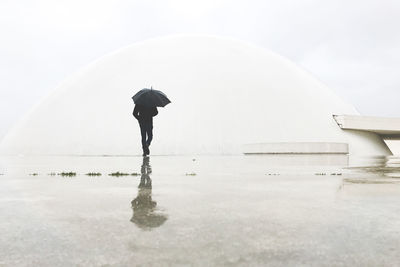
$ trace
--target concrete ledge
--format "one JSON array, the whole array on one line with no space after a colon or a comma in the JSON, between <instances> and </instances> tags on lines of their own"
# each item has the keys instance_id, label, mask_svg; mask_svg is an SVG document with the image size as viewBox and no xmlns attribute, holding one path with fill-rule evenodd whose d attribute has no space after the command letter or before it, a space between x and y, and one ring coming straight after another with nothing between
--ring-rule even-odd
<instances>
[{"instance_id":1,"label":"concrete ledge","mask_svg":"<svg viewBox=\"0 0 400 267\"><path fill-rule=\"evenodd\" d=\"M340 128L344 129L366 131L373 132L386 137L386 136L399 137L400 135L400 118L396 118L374 117L368 116L346 115L333 115L333 117L336 121Z\"/></svg>"},{"instance_id":2,"label":"concrete ledge","mask_svg":"<svg viewBox=\"0 0 400 267\"><path fill-rule=\"evenodd\" d=\"M285 142L283 143L263 143L249 144L243 145L242 150L244 154L349 154L348 144L344 143L317 142Z\"/></svg>"}]
</instances>

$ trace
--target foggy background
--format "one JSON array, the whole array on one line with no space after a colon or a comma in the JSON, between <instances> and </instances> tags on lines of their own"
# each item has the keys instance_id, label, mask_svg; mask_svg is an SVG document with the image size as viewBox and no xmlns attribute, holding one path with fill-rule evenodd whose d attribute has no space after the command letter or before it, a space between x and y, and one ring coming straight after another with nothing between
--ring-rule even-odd
<instances>
[{"instance_id":1,"label":"foggy background","mask_svg":"<svg viewBox=\"0 0 400 267\"><path fill-rule=\"evenodd\" d=\"M105 54L138 41L171 34L196 33L226 36L246 41L271 50L285 56L310 72L365 115L388 116L400 116L398 101L400 97L400 36L398 28L400 24L400 2L387 0L334 0L330 1L312 0L277 1L259 0L236 1L232 0L153 0L139 1L117 0L71 0L65 1L37 0L0 0L0 139L10 127L64 79L76 72L82 67Z\"/></svg>"}]
</instances>

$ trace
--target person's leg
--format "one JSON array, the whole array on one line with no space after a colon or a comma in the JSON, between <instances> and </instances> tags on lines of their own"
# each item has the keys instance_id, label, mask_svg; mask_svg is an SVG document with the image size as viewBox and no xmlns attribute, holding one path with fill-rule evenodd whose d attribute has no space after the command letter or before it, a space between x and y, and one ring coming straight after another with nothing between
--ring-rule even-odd
<instances>
[{"instance_id":1,"label":"person's leg","mask_svg":"<svg viewBox=\"0 0 400 267\"><path fill-rule=\"evenodd\" d=\"M141 134L141 140L143 152L143 154L147 154L147 150L146 137L146 127L145 123L141 122L139 122Z\"/></svg>"},{"instance_id":2,"label":"person's leg","mask_svg":"<svg viewBox=\"0 0 400 267\"><path fill-rule=\"evenodd\" d=\"M146 142L147 146L150 146L151 142L153 138L153 125L152 121L150 121L147 126L146 133L147 131L147 140Z\"/></svg>"},{"instance_id":3,"label":"person's leg","mask_svg":"<svg viewBox=\"0 0 400 267\"><path fill-rule=\"evenodd\" d=\"M145 122L143 122L143 126L145 133L146 138L147 136L147 141L145 137L145 145L143 145L144 154L149 155L150 153L149 146L151 142L152 138L152 123L151 123L147 121Z\"/></svg>"}]
</instances>

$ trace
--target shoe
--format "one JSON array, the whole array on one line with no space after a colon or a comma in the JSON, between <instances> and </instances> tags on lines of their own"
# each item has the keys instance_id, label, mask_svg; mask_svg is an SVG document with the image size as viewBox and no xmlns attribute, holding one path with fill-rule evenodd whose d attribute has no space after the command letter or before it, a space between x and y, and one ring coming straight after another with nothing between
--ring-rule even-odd
<instances>
[{"instance_id":1,"label":"shoe","mask_svg":"<svg viewBox=\"0 0 400 267\"><path fill-rule=\"evenodd\" d=\"M150 153L148 146L144 147L143 148L143 157L148 156Z\"/></svg>"}]
</instances>

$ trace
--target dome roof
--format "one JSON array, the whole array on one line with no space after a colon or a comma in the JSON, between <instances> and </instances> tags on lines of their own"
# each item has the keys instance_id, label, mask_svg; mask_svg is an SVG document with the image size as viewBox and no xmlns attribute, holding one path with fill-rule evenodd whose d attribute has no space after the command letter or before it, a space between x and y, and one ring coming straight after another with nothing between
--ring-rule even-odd
<instances>
[{"instance_id":1,"label":"dome roof","mask_svg":"<svg viewBox=\"0 0 400 267\"><path fill-rule=\"evenodd\" d=\"M164 108L159 108L159 114L154 119L154 136L151 154L221 153L241 153L241 146L248 143L279 142L337 142L349 144L351 154L386 154L391 153L376 134L345 131L341 130L332 117L333 114L358 114L354 107L344 102L328 88L286 59L267 50L238 41L224 38L205 36L175 36L153 39L126 47L103 57L88 66L64 82L29 114L6 136L1 145L2 154L83 155L124 155L141 154L140 133L137 121L132 117L133 103L131 97L140 89L151 86L166 93L172 102Z\"/></svg>"}]
</instances>

